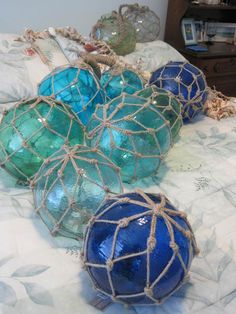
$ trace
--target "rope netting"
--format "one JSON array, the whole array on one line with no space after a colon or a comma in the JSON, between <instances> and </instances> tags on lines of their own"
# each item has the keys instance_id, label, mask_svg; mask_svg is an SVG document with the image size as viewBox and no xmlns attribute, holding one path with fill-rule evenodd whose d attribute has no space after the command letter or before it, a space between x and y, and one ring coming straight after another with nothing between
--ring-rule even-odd
<instances>
[{"instance_id":1,"label":"rope netting","mask_svg":"<svg viewBox=\"0 0 236 314\"><path fill-rule=\"evenodd\" d=\"M208 90L206 81L205 76L202 71L188 62L170 62L155 72L150 80L150 84L154 84L158 87L169 90L174 93L174 94L182 104L182 113L184 119L191 120L195 117L198 112L203 110L203 106L206 100Z\"/></svg>"},{"instance_id":2,"label":"rope netting","mask_svg":"<svg viewBox=\"0 0 236 314\"><path fill-rule=\"evenodd\" d=\"M148 6L142 6L137 3L133 4L126 4L120 5L119 10L119 14L129 20L136 30L136 34L137 42L149 42L153 41L158 38L161 29L159 16L153 11L150 10Z\"/></svg>"},{"instance_id":3,"label":"rope netting","mask_svg":"<svg viewBox=\"0 0 236 314\"><path fill-rule=\"evenodd\" d=\"M152 105L152 100L136 96L122 94L110 102L102 106L98 105L87 126L87 137L91 146L97 147L103 151L112 161L121 167L122 179L129 182L138 178L154 174L160 165L171 145L172 138L169 123L155 106ZM144 160L149 163L149 168L142 165ZM128 175L124 174L127 170L130 174ZM129 158L130 162L126 164Z\"/></svg>"},{"instance_id":4,"label":"rope netting","mask_svg":"<svg viewBox=\"0 0 236 314\"><path fill-rule=\"evenodd\" d=\"M44 163L34 178L31 182L31 186L33 190L36 210L50 230L52 235L60 234L80 240L83 238L84 228L88 221L103 201L107 198L109 194L122 193L123 189L120 174L120 169L115 165L97 149L79 145L72 147L63 146L59 151L49 157Z\"/></svg>"},{"instance_id":5,"label":"rope netting","mask_svg":"<svg viewBox=\"0 0 236 314\"><path fill-rule=\"evenodd\" d=\"M84 141L84 136L83 127L75 115L70 111L68 107L61 102L51 98L42 96L17 103L13 108L8 111L4 111L1 119L0 128L0 166L14 176L18 177L21 181L29 183L34 174L31 172L32 168L36 167L35 171L51 153L53 153L59 143L69 145L75 142L77 144ZM53 116L56 112L60 114L59 117L65 121L53 121ZM50 136L53 136L51 146L45 148L45 143ZM83 140L80 135L81 131L83 135ZM54 142L57 142L54 148ZM75 127L77 132L75 133Z\"/></svg>"},{"instance_id":6,"label":"rope netting","mask_svg":"<svg viewBox=\"0 0 236 314\"><path fill-rule=\"evenodd\" d=\"M169 201L165 196L160 194L160 203L155 203L148 194L137 188L136 193L142 197L144 201L139 201L132 199L125 195L112 197L113 202L103 210L98 211L98 214L91 218L88 225L84 242L83 251L81 254L82 263L90 275L95 289L105 295L111 298L113 301L125 304L130 303L129 299L140 297L145 297L155 304L159 304L163 302L171 295L179 289L189 278L188 272L193 256L199 253L193 231L185 213L177 210L170 209L168 205L171 205ZM118 262L122 260L128 262L128 258L146 256L146 284L142 292L131 294L118 294L115 288L115 284L112 279L112 273L113 269ZM120 230L124 228L128 228L130 223L146 216L151 216L151 224L149 238L148 236L146 250L136 253L129 254L116 258L114 257L116 250L117 240ZM104 228L109 228L109 224L116 226L110 251L110 255L106 260L106 264L99 264L90 262L88 258L88 244L91 230L95 224L104 224ZM170 240L169 245L173 253L169 261L165 266L162 271L154 281L150 282L150 274L152 270L150 266L151 253L159 246L155 236L158 229L158 219L163 219L169 235ZM165 296L159 300L155 296L154 289L158 288L158 283L167 275L168 271L177 257L184 272L184 276L177 286ZM111 209L120 204L132 204L146 208L145 212L130 216L127 211L127 217L117 221L113 220L103 219L103 216L108 214ZM189 242L188 252L189 256L189 263L186 265L179 251L179 247L175 239L175 230L179 230ZM104 291L94 277L94 269L105 269L107 274L111 293ZM181 218L187 226L187 229L183 228L175 219L175 217ZM138 303L138 305L151 305L145 303L143 304ZM155 266L158 267L158 259Z\"/></svg>"}]
</instances>

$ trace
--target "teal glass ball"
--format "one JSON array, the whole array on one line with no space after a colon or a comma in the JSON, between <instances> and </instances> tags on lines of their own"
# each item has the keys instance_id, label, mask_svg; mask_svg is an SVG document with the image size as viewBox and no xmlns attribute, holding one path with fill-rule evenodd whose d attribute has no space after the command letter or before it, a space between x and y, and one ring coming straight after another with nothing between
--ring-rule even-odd
<instances>
[{"instance_id":1,"label":"teal glass ball","mask_svg":"<svg viewBox=\"0 0 236 314\"><path fill-rule=\"evenodd\" d=\"M182 107L180 103L176 97L170 92L160 88L158 88L154 85L151 85L136 93L137 95L145 98L150 99L152 105L161 112L165 119L170 122L171 133L172 135L172 139L175 140L183 124L181 111Z\"/></svg>"},{"instance_id":2,"label":"teal glass ball","mask_svg":"<svg viewBox=\"0 0 236 314\"><path fill-rule=\"evenodd\" d=\"M97 106L96 110L87 126L87 142L92 147L97 147L118 166L121 168L121 174L123 181L128 183L141 178L147 177L156 173L164 157L170 148L171 142L171 133L168 120L167 122L161 113L146 99L138 96L123 94L115 99L103 106Z\"/></svg>"},{"instance_id":3,"label":"teal glass ball","mask_svg":"<svg viewBox=\"0 0 236 314\"><path fill-rule=\"evenodd\" d=\"M133 71L127 69L123 70L120 71L115 69L111 69L111 70L106 71L102 74L101 81L102 86L106 92L106 96L108 100L111 100L115 98L120 95L124 92L128 94L133 94L143 88L143 84L142 80L139 76L138 74Z\"/></svg>"},{"instance_id":4,"label":"teal glass ball","mask_svg":"<svg viewBox=\"0 0 236 314\"><path fill-rule=\"evenodd\" d=\"M187 282L189 275L189 269L193 258L198 252L195 238L190 224L184 212L177 210L164 195L144 193L141 189L136 191L113 197L106 201L99 209L88 225L83 248L82 259L84 265L94 284L95 289L109 297L115 302L120 302L130 305L147 305L160 304Z\"/></svg>"},{"instance_id":5,"label":"teal glass ball","mask_svg":"<svg viewBox=\"0 0 236 314\"><path fill-rule=\"evenodd\" d=\"M33 177L39 169L45 159L58 150L65 144L69 145L84 144L84 129L77 117L72 112L69 107L60 102L47 97L39 97L33 99L21 102L8 111L4 113L0 125L0 165L7 171L21 182L28 183Z\"/></svg>"},{"instance_id":6,"label":"teal glass ball","mask_svg":"<svg viewBox=\"0 0 236 314\"><path fill-rule=\"evenodd\" d=\"M32 185L36 210L53 235L57 234L77 239L82 239L85 225L101 204L110 193L122 193L122 184L120 179L119 168L115 165L97 149L84 146L77 145L73 147L64 147L59 151L49 157L41 167L34 179Z\"/></svg>"},{"instance_id":7,"label":"teal glass ball","mask_svg":"<svg viewBox=\"0 0 236 314\"><path fill-rule=\"evenodd\" d=\"M70 66L66 66L58 67L45 77L39 85L38 90L38 95L48 96L52 96L70 106L74 112L79 118L84 125L86 125L95 109L97 104L103 104L105 101L105 95L103 90L98 79L94 74L90 67L86 66L80 67Z\"/></svg>"}]
</instances>

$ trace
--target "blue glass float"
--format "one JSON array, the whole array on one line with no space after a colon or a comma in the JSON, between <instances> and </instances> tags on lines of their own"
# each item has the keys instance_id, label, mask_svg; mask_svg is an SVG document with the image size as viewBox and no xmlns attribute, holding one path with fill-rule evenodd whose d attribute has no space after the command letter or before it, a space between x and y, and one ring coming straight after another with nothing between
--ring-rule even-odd
<instances>
[{"instance_id":1,"label":"blue glass float","mask_svg":"<svg viewBox=\"0 0 236 314\"><path fill-rule=\"evenodd\" d=\"M122 186L118 167L117 167L97 149L92 149L85 146L77 145L73 147L64 147L59 151L49 157L41 167L31 184L33 191L36 211L37 211L53 235L59 234L68 237L79 239L83 237L84 228L88 221L104 200L110 193L122 193Z\"/></svg>"},{"instance_id":2,"label":"blue glass float","mask_svg":"<svg viewBox=\"0 0 236 314\"><path fill-rule=\"evenodd\" d=\"M123 94L115 99L103 106L97 106L96 110L87 126L87 144L92 147L97 147L121 169L122 180L129 183L135 180L153 175L156 173L163 159L171 146L171 133L169 123L157 109L146 99L138 96Z\"/></svg>"},{"instance_id":3,"label":"blue glass float","mask_svg":"<svg viewBox=\"0 0 236 314\"><path fill-rule=\"evenodd\" d=\"M160 111L163 115L166 120L170 122L171 133L172 135L173 140L176 139L177 135L178 135L183 123L182 121L181 106L180 102L177 99L172 93L163 89L159 88L158 88L154 85L150 85L152 86L147 87L142 90L138 91L136 94L139 96L144 97L148 99L150 99L152 105Z\"/></svg>"},{"instance_id":4,"label":"blue glass float","mask_svg":"<svg viewBox=\"0 0 236 314\"><path fill-rule=\"evenodd\" d=\"M133 94L143 88L143 84L142 80L139 76L138 74L133 71L127 69L119 71L120 70L110 69L112 70L105 71L102 75L101 79L101 83L106 93L106 95L108 99L109 100L113 99L118 96L122 93L124 92L128 94Z\"/></svg>"},{"instance_id":5,"label":"blue glass float","mask_svg":"<svg viewBox=\"0 0 236 314\"><path fill-rule=\"evenodd\" d=\"M89 66L85 66L78 67L65 65L57 68L44 78L39 85L38 92L39 95L52 96L59 100L63 101L66 104L70 105L72 109L78 116L83 124L86 125L91 116L95 110L96 104L103 104L105 100L105 95L99 81Z\"/></svg>"},{"instance_id":6,"label":"blue glass float","mask_svg":"<svg viewBox=\"0 0 236 314\"><path fill-rule=\"evenodd\" d=\"M205 102L207 98L207 84L203 72L199 69L191 64L187 62L171 62L166 65L153 72L149 84L155 84L157 87L162 88L171 92L175 95L182 105L182 111L183 121L186 122L191 121L198 113L202 111Z\"/></svg>"},{"instance_id":7,"label":"blue glass float","mask_svg":"<svg viewBox=\"0 0 236 314\"><path fill-rule=\"evenodd\" d=\"M39 97L20 102L8 111L4 112L0 125L0 163L3 168L19 180L19 183L28 183L33 177L39 169L45 159L66 144L71 146L84 143L84 128L77 117L73 113L69 107L60 102L48 97Z\"/></svg>"},{"instance_id":8,"label":"blue glass float","mask_svg":"<svg viewBox=\"0 0 236 314\"><path fill-rule=\"evenodd\" d=\"M140 190L136 192L125 194L111 198L103 204L89 223L86 231L82 256L82 261L92 280L96 289L108 296L114 301L130 304L143 305L160 304L183 285L188 280L188 272L193 258L198 251L193 232L185 214L174 207L164 195L147 194Z\"/></svg>"}]
</instances>

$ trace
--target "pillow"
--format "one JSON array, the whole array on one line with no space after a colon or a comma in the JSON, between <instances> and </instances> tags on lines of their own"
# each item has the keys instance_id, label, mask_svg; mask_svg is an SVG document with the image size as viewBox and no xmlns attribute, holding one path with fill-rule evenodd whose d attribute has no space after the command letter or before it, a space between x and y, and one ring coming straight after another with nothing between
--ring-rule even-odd
<instances>
[{"instance_id":1,"label":"pillow","mask_svg":"<svg viewBox=\"0 0 236 314\"><path fill-rule=\"evenodd\" d=\"M63 65L68 63L68 61L58 45L52 38L45 39L38 39L35 43L40 49L50 62L50 66L46 65L40 58L39 54L27 55L26 50L32 46L28 42L15 41L19 36L12 34L0 34L0 103L9 103L18 101L23 98L28 98L37 95L37 86L44 77L51 72L51 70L58 66Z\"/></svg>"},{"instance_id":2,"label":"pillow","mask_svg":"<svg viewBox=\"0 0 236 314\"><path fill-rule=\"evenodd\" d=\"M168 44L160 40L144 43L137 43L136 48L134 52L121 58L126 62L135 65L139 64L141 70L145 71L152 72L166 64L171 61L187 61L178 51Z\"/></svg>"}]
</instances>

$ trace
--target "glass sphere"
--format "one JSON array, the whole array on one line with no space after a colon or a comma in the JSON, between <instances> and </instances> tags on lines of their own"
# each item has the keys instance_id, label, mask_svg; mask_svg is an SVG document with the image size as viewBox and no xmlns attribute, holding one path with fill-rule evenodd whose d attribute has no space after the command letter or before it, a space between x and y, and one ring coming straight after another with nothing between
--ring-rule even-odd
<instances>
[{"instance_id":1,"label":"glass sphere","mask_svg":"<svg viewBox=\"0 0 236 314\"><path fill-rule=\"evenodd\" d=\"M150 10L151 9L147 6L139 6L138 4L135 4L131 5L124 5L120 7L125 8L127 9L121 14L133 25L136 31L136 40L141 43L153 41L157 39L160 32L160 20L159 18L154 11Z\"/></svg>"},{"instance_id":2,"label":"glass sphere","mask_svg":"<svg viewBox=\"0 0 236 314\"><path fill-rule=\"evenodd\" d=\"M111 296L113 301L122 302L126 304L148 305L161 303L183 285L188 280L188 272L193 258L198 251L193 232L185 214L177 210L164 195L147 194L140 190L135 193L124 194L117 197L113 197L105 202L98 211L88 225L85 238L82 256L84 264L97 290Z\"/></svg>"},{"instance_id":3,"label":"glass sphere","mask_svg":"<svg viewBox=\"0 0 236 314\"><path fill-rule=\"evenodd\" d=\"M135 50L136 42L136 32L134 27L130 23L126 18L122 19L115 11L111 14L103 15L98 21L96 25L93 28L92 33L93 39L98 40L104 41L110 45L113 50L114 50L116 54L123 56L132 52Z\"/></svg>"},{"instance_id":4,"label":"glass sphere","mask_svg":"<svg viewBox=\"0 0 236 314\"><path fill-rule=\"evenodd\" d=\"M65 147L48 158L46 162L40 168L32 183L36 210L53 235L57 234L78 239L82 239L84 228L92 214L97 210L101 203L111 193L122 193L122 186L119 173L119 168L117 167L97 149L92 149L85 146L77 145L71 148Z\"/></svg>"},{"instance_id":5,"label":"glass sphere","mask_svg":"<svg viewBox=\"0 0 236 314\"><path fill-rule=\"evenodd\" d=\"M129 183L137 179L147 177L156 173L162 160L170 148L171 142L171 134L169 124L158 110L146 99L138 96L123 94L115 99L103 106L97 106L96 110L87 126L87 140L89 145L93 147L97 147L118 166L121 168L121 174L123 181Z\"/></svg>"},{"instance_id":6,"label":"glass sphere","mask_svg":"<svg viewBox=\"0 0 236 314\"><path fill-rule=\"evenodd\" d=\"M173 93L177 98L182 105L182 111L183 121L186 122L191 121L196 115L202 111L205 102L207 98L207 84L203 72L199 69L188 62L171 62L153 72L150 80L150 84L153 84L159 87L169 91Z\"/></svg>"},{"instance_id":7,"label":"glass sphere","mask_svg":"<svg viewBox=\"0 0 236 314\"><path fill-rule=\"evenodd\" d=\"M83 124L86 125L91 116L94 111L97 104L103 104L105 100L105 96L98 79L97 78L89 67L85 67L81 68L67 65L68 66L62 66L57 68L44 78L39 85L38 92L39 95L48 96L52 96L70 106L75 113L76 113Z\"/></svg>"},{"instance_id":8,"label":"glass sphere","mask_svg":"<svg viewBox=\"0 0 236 314\"><path fill-rule=\"evenodd\" d=\"M122 93L124 92L128 94L132 94L139 90L143 88L143 83L141 79L138 74L133 71L127 69L119 71L114 70L114 72L111 68L111 70L106 71L102 74L101 81L102 86L104 89L106 93L106 95L108 99L109 100L113 99L118 96Z\"/></svg>"},{"instance_id":9,"label":"glass sphere","mask_svg":"<svg viewBox=\"0 0 236 314\"><path fill-rule=\"evenodd\" d=\"M173 141L177 136L178 135L183 123L182 120L181 109L181 105L175 96L170 92L160 88L158 88L154 85L151 85L136 93L139 96L146 98L151 99L151 104L156 108L163 114L164 118L170 122L170 125L172 137Z\"/></svg>"},{"instance_id":10,"label":"glass sphere","mask_svg":"<svg viewBox=\"0 0 236 314\"><path fill-rule=\"evenodd\" d=\"M84 140L84 130L78 119L72 112L69 107L60 102L47 97L40 97L21 102L8 111L4 112L0 125L0 159L1 167L5 168L10 174L17 178L22 182L28 183L36 173L45 159L53 153L61 148L65 144L70 145L83 144Z\"/></svg>"}]
</instances>

